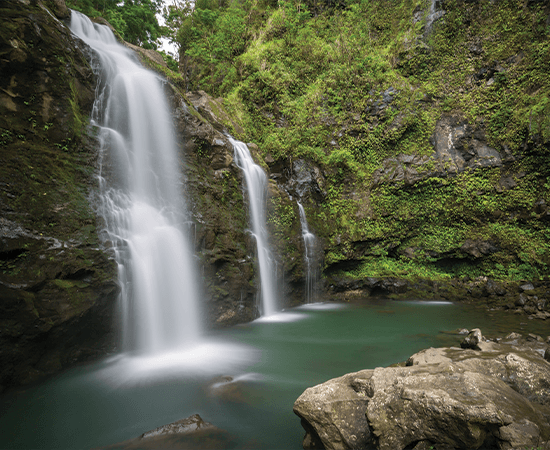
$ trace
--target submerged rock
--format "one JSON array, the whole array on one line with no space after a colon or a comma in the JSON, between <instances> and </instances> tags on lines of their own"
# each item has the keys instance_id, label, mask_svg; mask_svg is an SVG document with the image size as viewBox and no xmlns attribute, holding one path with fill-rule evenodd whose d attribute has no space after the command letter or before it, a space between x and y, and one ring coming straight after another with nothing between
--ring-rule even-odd
<instances>
[{"instance_id":1,"label":"submerged rock","mask_svg":"<svg viewBox=\"0 0 550 450\"><path fill-rule=\"evenodd\" d=\"M226 431L219 428L210 423L203 420L197 413L189 417L154 429L144 433L140 437L102 448L115 450L147 449L210 450L220 450L228 448L234 448L237 442L236 438Z\"/></svg>"},{"instance_id":2,"label":"submerged rock","mask_svg":"<svg viewBox=\"0 0 550 450\"><path fill-rule=\"evenodd\" d=\"M156 428L145 433L140 436L139 440L153 438L161 436L178 435L189 434L199 430L215 428L212 424L203 420L197 413L187 418Z\"/></svg>"},{"instance_id":3,"label":"submerged rock","mask_svg":"<svg viewBox=\"0 0 550 450\"><path fill-rule=\"evenodd\" d=\"M306 434L303 444L304 449L381 449L390 450L420 448L476 449L481 448L510 449L522 446L540 446L550 441L550 365L535 348L492 343L491 349L484 351L454 348L428 349L411 356L405 366L382 368L351 373L306 390L294 403L294 412L301 418Z\"/></svg>"}]
</instances>

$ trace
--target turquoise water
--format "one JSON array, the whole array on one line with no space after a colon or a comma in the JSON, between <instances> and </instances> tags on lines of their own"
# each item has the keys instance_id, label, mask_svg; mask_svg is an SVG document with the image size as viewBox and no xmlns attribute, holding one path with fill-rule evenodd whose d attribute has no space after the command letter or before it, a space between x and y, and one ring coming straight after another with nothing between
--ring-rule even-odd
<instances>
[{"instance_id":1,"label":"turquoise water","mask_svg":"<svg viewBox=\"0 0 550 450\"><path fill-rule=\"evenodd\" d=\"M448 303L388 302L371 304L316 304L293 309L265 319L212 334L210 341L197 348L152 358L138 358L131 355L122 355L71 370L43 384L4 395L0 400L0 449L84 449L109 445L136 437L148 430L199 413L203 418L235 436L227 448L300 449L303 432L299 420L292 412L293 403L306 388L352 371L388 365L405 360L413 353L425 347L458 345L462 337L452 332L458 328L480 327L485 335L511 332L548 334L547 323L528 320L524 317Z\"/></svg>"}]
</instances>

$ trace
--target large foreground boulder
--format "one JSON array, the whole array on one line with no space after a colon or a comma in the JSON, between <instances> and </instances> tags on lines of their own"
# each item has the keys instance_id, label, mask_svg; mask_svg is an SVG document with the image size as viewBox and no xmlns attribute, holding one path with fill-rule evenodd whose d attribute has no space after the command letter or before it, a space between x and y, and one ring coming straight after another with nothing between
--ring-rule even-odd
<instances>
[{"instance_id":1,"label":"large foreground boulder","mask_svg":"<svg viewBox=\"0 0 550 450\"><path fill-rule=\"evenodd\" d=\"M301 419L306 433L303 444L305 449L381 449L388 450L441 448L446 449L494 449L535 448L547 445L550 440L550 363L544 360L539 349L507 344L494 343L482 351L456 348L427 349L414 355L404 364L397 367L379 368L351 373L306 390L295 402L294 411Z\"/></svg>"}]
</instances>

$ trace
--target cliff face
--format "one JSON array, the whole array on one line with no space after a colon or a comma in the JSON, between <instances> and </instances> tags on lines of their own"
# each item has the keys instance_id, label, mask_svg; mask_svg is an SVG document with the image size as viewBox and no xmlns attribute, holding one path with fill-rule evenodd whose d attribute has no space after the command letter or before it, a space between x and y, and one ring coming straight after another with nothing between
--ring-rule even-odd
<instances>
[{"instance_id":1,"label":"cliff face","mask_svg":"<svg viewBox=\"0 0 550 450\"><path fill-rule=\"evenodd\" d=\"M12 0L0 4L0 322L0 386L30 382L42 376L104 352L112 343L113 308L118 290L116 283L116 267L99 245L96 229L96 219L90 205L89 193L94 181L97 152L93 138L88 135L88 116L94 97L95 80L85 56L88 50L79 43L52 11L62 17L68 14L62 3L49 3L50 9L42 3Z\"/></svg>"},{"instance_id":2,"label":"cliff face","mask_svg":"<svg viewBox=\"0 0 550 450\"><path fill-rule=\"evenodd\" d=\"M319 13L295 10L291 4L282 5L257 24L244 52L230 61L238 70L238 75L217 73L221 81L189 74L190 80L222 92L242 129L237 135L257 143L278 188L292 193L294 204L288 203L287 222L296 224L297 198L302 200L311 228L323 244L325 284L343 292L347 282L358 293L394 294L405 290L438 295L433 284L455 285L450 296L469 297L477 288L472 285L500 284L498 302L505 304L518 299L524 281L534 281L538 296L548 297L549 231L549 106L550 85L546 74L550 67L548 42L550 10L546 2L448 0L443 2L348 3L330 6ZM286 242L282 254L292 253L293 242ZM303 176L309 180L304 190L299 184ZM401 287L387 287L398 279ZM288 260L288 273L296 273ZM317 7L306 1L312 12Z\"/></svg>"},{"instance_id":3,"label":"cliff face","mask_svg":"<svg viewBox=\"0 0 550 450\"><path fill-rule=\"evenodd\" d=\"M166 74L173 83L167 87L180 140L186 195L193 219L195 249L199 258L209 324L226 326L257 318L255 245L250 235L242 175L224 130L247 142L256 161L269 173L268 223L285 307L304 300L305 264L298 201L304 206L311 231L317 236L316 264L323 265L326 288L343 299L356 294L480 299L546 317L548 308L549 218L547 103L548 80L542 76L549 63L543 29L549 16L547 6L528 3L514 16L514 2L479 2L450 1L433 10L428 2L400 7L397 21L373 3L368 46L376 51L387 36L396 36L383 62L371 55L358 62L349 55L356 48L344 39L354 37L357 6L339 16L329 12L307 18L322 31L316 39L306 33L271 42L271 37L291 32L277 20L293 11L278 10L266 26L255 52L244 54L238 65L242 82L225 102L199 91L185 93L183 80L161 68L158 61L144 62ZM88 123L95 87L88 49L73 38L61 20L69 15L62 1L7 0L0 5L0 299L0 384L24 383L105 351L114 344L116 268L98 240L96 219L91 206L98 149ZM329 54L327 78L314 79L324 71L322 59L315 70L304 67L310 55ZM333 42L328 30L333 22L350 30ZM526 18L536 25L527 38L518 31ZM277 71L305 70L303 77ZM289 67L277 64L283 52ZM363 34L356 47L360 51L367 38ZM316 89L304 89L302 78Z\"/></svg>"}]
</instances>

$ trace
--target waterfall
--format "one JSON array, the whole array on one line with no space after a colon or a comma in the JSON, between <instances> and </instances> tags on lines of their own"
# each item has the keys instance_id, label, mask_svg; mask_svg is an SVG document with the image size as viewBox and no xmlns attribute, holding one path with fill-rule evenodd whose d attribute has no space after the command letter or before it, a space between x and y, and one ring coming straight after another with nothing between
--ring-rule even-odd
<instances>
[{"instance_id":1,"label":"waterfall","mask_svg":"<svg viewBox=\"0 0 550 450\"><path fill-rule=\"evenodd\" d=\"M255 164L246 144L229 138L234 150L236 164L244 173L249 206L250 221L252 228L252 234L256 240L259 271L260 272L261 314L267 316L274 314L278 309L275 287L275 278L276 264L272 257L269 247L266 226L267 177L261 167Z\"/></svg>"},{"instance_id":2,"label":"waterfall","mask_svg":"<svg viewBox=\"0 0 550 450\"><path fill-rule=\"evenodd\" d=\"M310 232L307 221L304 209L300 202L297 202L299 209L300 219L305 250L304 254L306 273L306 303L311 303L315 301L315 290L317 278L317 274L315 256L314 256L316 240L315 236Z\"/></svg>"},{"instance_id":3,"label":"waterfall","mask_svg":"<svg viewBox=\"0 0 550 450\"><path fill-rule=\"evenodd\" d=\"M94 60L93 68L98 78L95 101L91 121L98 129L101 148L99 213L105 221L104 238L112 243L119 270L124 349L146 354L153 354L196 342L201 334L198 294L192 251L186 235L187 214L182 194L183 187L172 121L163 90L163 81L155 74L145 69L137 62L134 53L119 44L108 27L92 23L86 16L73 11L71 17L71 30L92 48Z\"/></svg>"}]
</instances>

